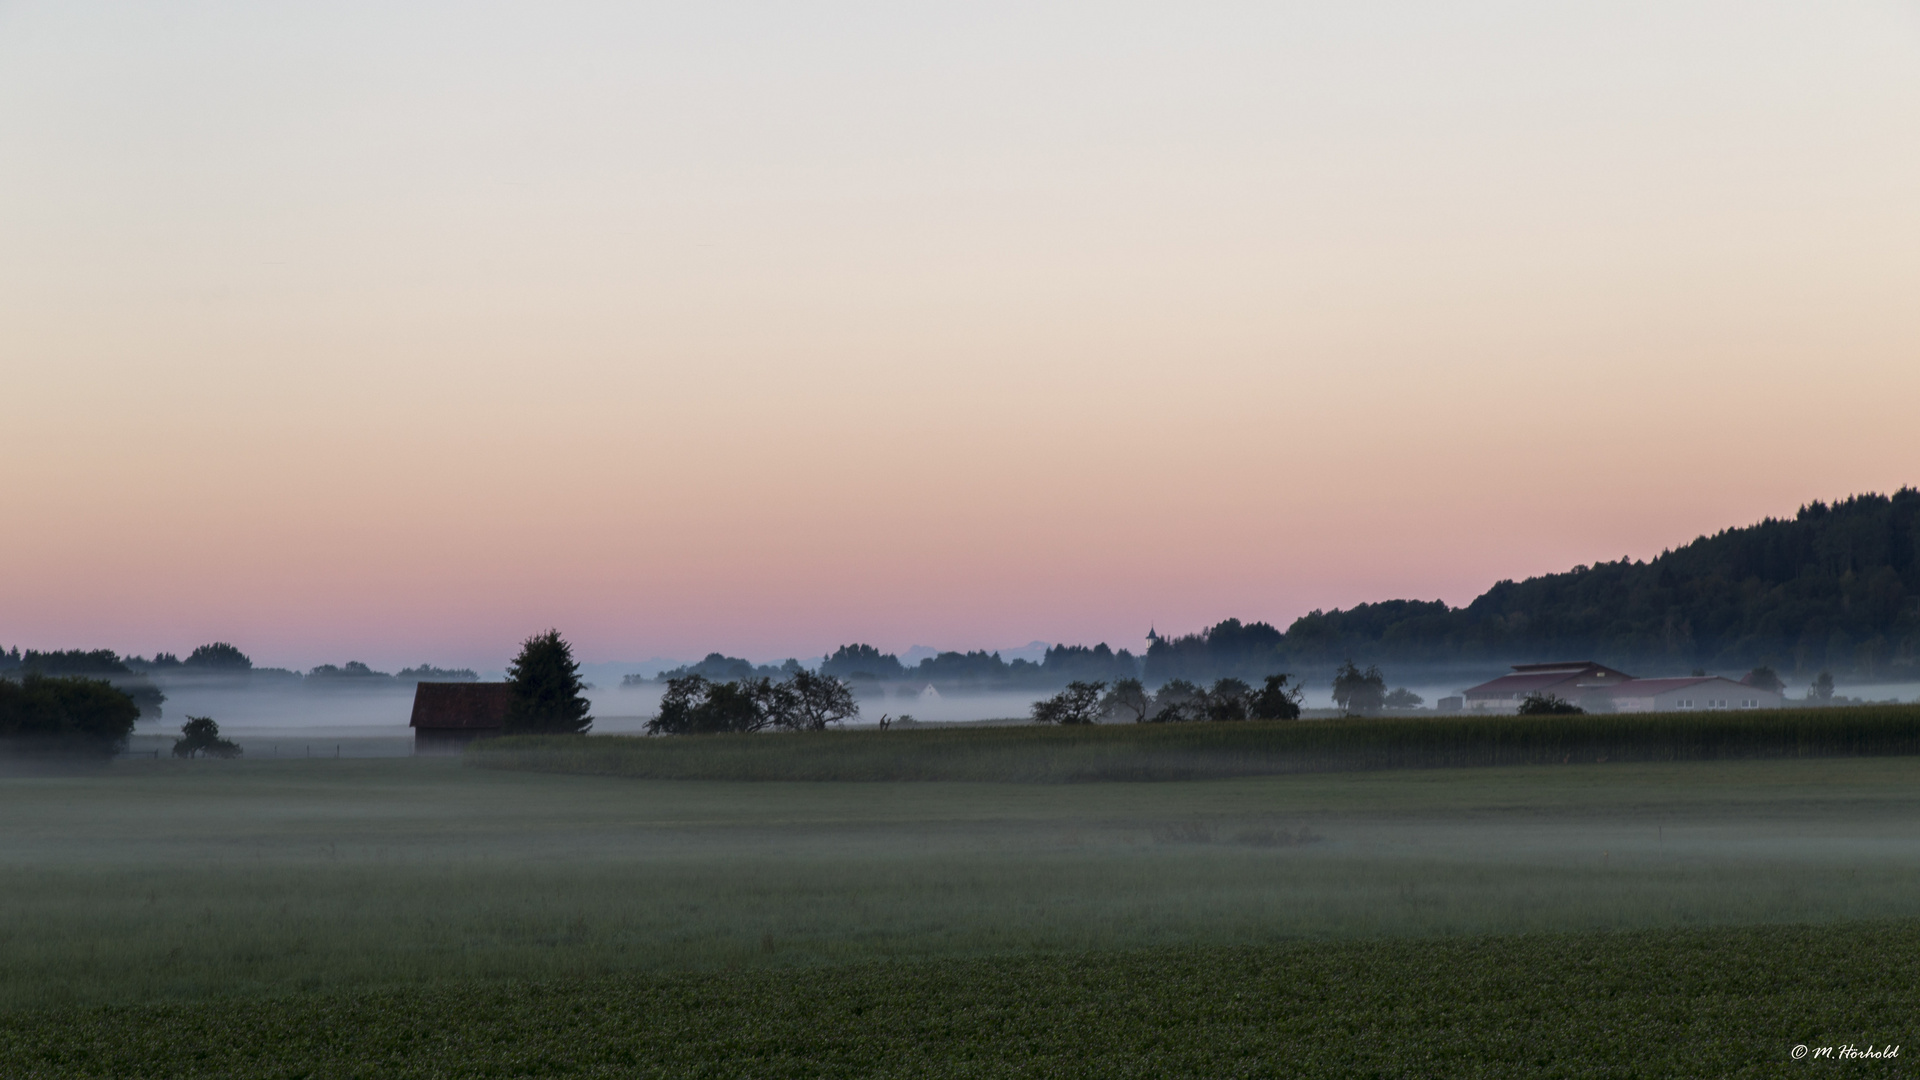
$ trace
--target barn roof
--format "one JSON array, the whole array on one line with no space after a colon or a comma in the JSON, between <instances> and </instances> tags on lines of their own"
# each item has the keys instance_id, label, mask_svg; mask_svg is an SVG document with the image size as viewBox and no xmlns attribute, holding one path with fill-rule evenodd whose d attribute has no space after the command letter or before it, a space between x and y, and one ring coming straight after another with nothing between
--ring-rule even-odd
<instances>
[{"instance_id":1,"label":"barn roof","mask_svg":"<svg viewBox=\"0 0 1920 1080\"><path fill-rule=\"evenodd\" d=\"M1578 670L1506 675L1463 691L1466 698L1505 697L1537 692L1550 688L1577 682L1582 672Z\"/></svg>"},{"instance_id":2,"label":"barn roof","mask_svg":"<svg viewBox=\"0 0 1920 1080\"><path fill-rule=\"evenodd\" d=\"M1593 679L1604 681L1608 679L1629 680L1632 676L1590 661L1514 665L1511 673L1463 691L1465 698L1476 699L1517 697L1569 685L1580 689L1582 680Z\"/></svg>"},{"instance_id":3,"label":"barn roof","mask_svg":"<svg viewBox=\"0 0 1920 1080\"><path fill-rule=\"evenodd\" d=\"M1618 671L1592 661L1523 664L1513 665L1512 670L1516 673L1526 675L1554 673L1584 675L1605 675L1623 678L1632 678L1623 672Z\"/></svg>"},{"instance_id":4,"label":"barn roof","mask_svg":"<svg viewBox=\"0 0 1920 1080\"><path fill-rule=\"evenodd\" d=\"M504 682L472 682L450 683L422 682L417 685L410 726L417 729L496 730L503 728L511 700L511 684Z\"/></svg>"}]
</instances>

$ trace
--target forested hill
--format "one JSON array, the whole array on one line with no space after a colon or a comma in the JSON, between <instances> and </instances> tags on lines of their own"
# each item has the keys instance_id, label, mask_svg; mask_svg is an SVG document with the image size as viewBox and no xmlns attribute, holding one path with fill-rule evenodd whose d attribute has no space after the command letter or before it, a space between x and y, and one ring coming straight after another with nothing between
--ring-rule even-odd
<instances>
[{"instance_id":1,"label":"forested hill","mask_svg":"<svg viewBox=\"0 0 1920 1080\"><path fill-rule=\"evenodd\" d=\"M1892 496L1860 495L1832 505L1813 502L1788 520L1771 520L1701 538L1647 562L1621 560L1518 582L1502 581L1462 609L1436 602L1394 601L1306 615L1287 629L1281 649L1295 664L1320 665L1347 658L1382 663L1591 659L1650 673L1699 666L1725 671L1766 663L1804 673L1825 668L1870 676L1920 672L1920 491L1905 487Z\"/></svg>"},{"instance_id":2,"label":"forested hill","mask_svg":"<svg viewBox=\"0 0 1920 1080\"><path fill-rule=\"evenodd\" d=\"M1462 609L1439 602L1396 600L1304 615L1283 632L1270 625L1229 620L1201 633L1153 641L1144 659L1148 681L1256 675L1266 671L1323 672L1345 660L1399 667L1470 664L1493 669L1516 662L1592 659L1644 675L1683 673L1694 668L1739 672L1764 662L1789 675L1828 669L1866 677L1920 678L1920 491L1905 487L1892 496L1860 495L1835 504L1811 503L1789 520L1771 520L1705 537L1649 561L1621 560L1522 581L1502 581Z\"/></svg>"}]
</instances>

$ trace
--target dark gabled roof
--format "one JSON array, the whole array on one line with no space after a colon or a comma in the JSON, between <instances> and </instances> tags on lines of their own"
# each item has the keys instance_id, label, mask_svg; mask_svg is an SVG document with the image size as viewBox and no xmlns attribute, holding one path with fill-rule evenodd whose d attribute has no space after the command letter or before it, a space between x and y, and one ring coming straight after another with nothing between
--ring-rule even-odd
<instances>
[{"instance_id":1,"label":"dark gabled roof","mask_svg":"<svg viewBox=\"0 0 1920 1080\"><path fill-rule=\"evenodd\" d=\"M1584 680L1591 678L1630 680L1630 675L1590 661L1513 665L1513 674L1506 675L1463 691L1466 698L1500 698L1537 693L1556 687L1581 688Z\"/></svg>"},{"instance_id":2,"label":"dark gabled roof","mask_svg":"<svg viewBox=\"0 0 1920 1080\"><path fill-rule=\"evenodd\" d=\"M1540 674L1559 673L1608 675L1626 679L1633 677L1622 672L1591 661L1512 665L1512 670L1519 674Z\"/></svg>"},{"instance_id":3,"label":"dark gabled roof","mask_svg":"<svg viewBox=\"0 0 1920 1080\"><path fill-rule=\"evenodd\" d=\"M410 726L417 729L456 730L498 730L503 728L511 701L511 684L504 682L482 682L443 683L424 682L417 684Z\"/></svg>"},{"instance_id":4,"label":"dark gabled roof","mask_svg":"<svg viewBox=\"0 0 1920 1080\"><path fill-rule=\"evenodd\" d=\"M1463 696L1470 698L1499 698L1538 692L1551 688L1576 684L1585 671L1579 670L1506 675L1463 691Z\"/></svg>"}]
</instances>

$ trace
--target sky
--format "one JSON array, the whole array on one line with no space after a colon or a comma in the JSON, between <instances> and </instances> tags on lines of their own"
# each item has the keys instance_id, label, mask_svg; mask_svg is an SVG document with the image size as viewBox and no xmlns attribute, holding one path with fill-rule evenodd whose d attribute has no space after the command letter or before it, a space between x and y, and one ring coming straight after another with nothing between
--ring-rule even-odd
<instances>
[{"instance_id":1,"label":"sky","mask_svg":"<svg viewBox=\"0 0 1920 1080\"><path fill-rule=\"evenodd\" d=\"M1920 2L1903 2L945 3L0 3L0 645L151 652L231 640L263 664L502 664L526 635L557 626L585 659L817 655L845 642L989 649L1043 640L1141 647L1144 636L1397 597L1467 602L1493 582L1662 549L1819 500L1920 482Z\"/></svg>"}]
</instances>

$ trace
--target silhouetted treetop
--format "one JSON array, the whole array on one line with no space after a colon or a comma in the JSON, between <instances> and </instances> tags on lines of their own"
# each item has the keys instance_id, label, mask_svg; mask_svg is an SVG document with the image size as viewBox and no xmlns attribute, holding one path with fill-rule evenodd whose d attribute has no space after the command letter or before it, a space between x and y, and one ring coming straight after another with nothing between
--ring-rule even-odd
<instances>
[{"instance_id":1,"label":"silhouetted treetop","mask_svg":"<svg viewBox=\"0 0 1920 1080\"><path fill-rule=\"evenodd\" d=\"M249 657L233 645L221 642L198 646L182 663L183 667L213 671L247 671L253 666Z\"/></svg>"},{"instance_id":2,"label":"silhouetted treetop","mask_svg":"<svg viewBox=\"0 0 1920 1080\"><path fill-rule=\"evenodd\" d=\"M820 673L846 679L862 679L875 680L896 679L902 676L905 670L896 655L882 653L871 645L854 644L842 646L824 660L820 668Z\"/></svg>"}]
</instances>

